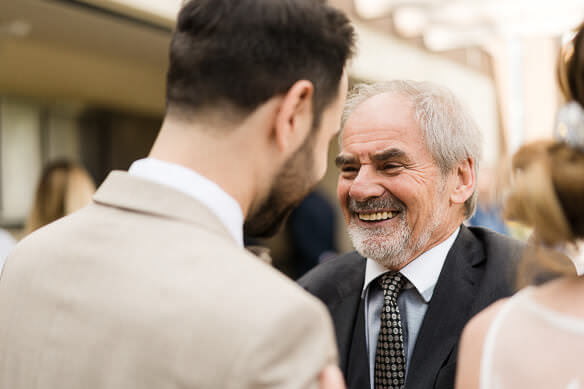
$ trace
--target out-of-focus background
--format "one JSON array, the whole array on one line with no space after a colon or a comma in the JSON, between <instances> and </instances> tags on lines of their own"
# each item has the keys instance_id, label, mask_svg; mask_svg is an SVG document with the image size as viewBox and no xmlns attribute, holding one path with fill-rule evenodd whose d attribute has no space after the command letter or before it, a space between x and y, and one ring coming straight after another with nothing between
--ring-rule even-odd
<instances>
[{"instance_id":1,"label":"out-of-focus background","mask_svg":"<svg viewBox=\"0 0 584 389\"><path fill-rule=\"evenodd\" d=\"M43 166L53 160L66 158L85 166L98 186L111 169L127 169L132 161L146 155L159 128L164 110L164 89L168 46L175 18L182 0L0 0L0 225L18 239L22 236L25 221L32 205L35 189ZM502 222L498 216L498 195L510 155L524 142L551 135L556 111L561 102L555 71L559 48L572 38L571 31L584 20L584 0L328 0L351 16L358 33L358 54L348 69L353 83L400 79L428 80L448 86L472 111L484 134L484 144L481 177L481 210L473 222L488 225L505 233L522 234L521 230ZM336 199L336 171L333 160L338 151L337 142L332 143L328 173L321 185L292 216L283 232L266 243L271 246L276 266L294 278L335 252L351 250Z\"/></svg>"}]
</instances>

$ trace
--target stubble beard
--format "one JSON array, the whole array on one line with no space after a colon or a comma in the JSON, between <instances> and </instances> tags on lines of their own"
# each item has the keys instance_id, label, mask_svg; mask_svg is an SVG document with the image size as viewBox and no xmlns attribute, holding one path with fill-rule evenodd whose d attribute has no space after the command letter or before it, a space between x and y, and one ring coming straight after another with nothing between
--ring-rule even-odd
<instances>
[{"instance_id":1,"label":"stubble beard","mask_svg":"<svg viewBox=\"0 0 584 389\"><path fill-rule=\"evenodd\" d=\"M279 231L289 215L298 204L315 188L317 181L311 169L314 164L312 152L314 136L312 132L305 142L285 164L275 179L268 195L260 204L257 209L253 209L244 224L244 232L246 236L254 238L267 238L273 236Z\"/></svg>"}]
</instances>

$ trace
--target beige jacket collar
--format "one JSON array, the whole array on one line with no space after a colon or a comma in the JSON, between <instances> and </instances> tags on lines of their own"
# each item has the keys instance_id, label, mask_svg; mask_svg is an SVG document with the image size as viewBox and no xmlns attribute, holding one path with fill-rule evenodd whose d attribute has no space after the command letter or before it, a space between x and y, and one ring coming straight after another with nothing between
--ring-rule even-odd
<instances>
[{"instance_id":1,"label":"beige jacket collar","mask_svg":"<svg viewBox=\"0 0 584 389\"><path fill-rule=\"evenodd\" d=\"M207 230L215 232L236 244L237 243L227 229L214 213L194 198L172 188L147 180L132 176L122 171L112 171L92 198L96 203L175 220L202 226Z\"/></svg>"}]
</instances>

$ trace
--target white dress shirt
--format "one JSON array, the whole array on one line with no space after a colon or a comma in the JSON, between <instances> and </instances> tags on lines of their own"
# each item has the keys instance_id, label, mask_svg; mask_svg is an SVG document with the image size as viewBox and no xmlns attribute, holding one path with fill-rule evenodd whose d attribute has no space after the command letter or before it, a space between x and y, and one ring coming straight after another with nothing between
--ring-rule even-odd
<instances>
[{"instance_id":1,"label":"white dress shirt","mask_svg":"<svg viewBox=\"0 0 584 389\"><path fill-rule=\"evenodd\" d=\"M210 209L219 219L225 226L240 246L243 247L243 225L244 219L242 210L238 202L215 183L207 178L188 168L177 164L167 162L152 158L146 158L135 161L130 167L128 174L152 181L167 186L184 193L196 199Z\"/></svg>"},{"instance_id":2,"label":"white dress shirt","mask_svg":"<svg viewBox=\"0 0 584 389\"><path fill-rule=\"evenodd\" d=\"M404 343L404 350L406 358L406 373L409 367L415 344L422 322L447 255L460 231L459 227L455 232L448 237L445 241L425 252L404 267L400 272L408 281L398 298ZM361 297L365 300L365 321L366 343L369 359L371 389L374 389L374 379L375 357L381 320L381 313L383 306L383 292L381 287L371 283L389 270L368 257L366 265L365 280Z\"/></svg>"}]
</instances>

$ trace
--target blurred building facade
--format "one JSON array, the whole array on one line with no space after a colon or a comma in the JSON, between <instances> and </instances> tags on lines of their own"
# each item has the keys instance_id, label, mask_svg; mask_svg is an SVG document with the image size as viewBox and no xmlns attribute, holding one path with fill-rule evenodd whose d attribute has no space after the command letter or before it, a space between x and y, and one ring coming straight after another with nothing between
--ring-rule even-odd
<instances>
[{"instance_id":1,"label":"blurred building facade","mask_svg":"<svg viewBox=\"0 0 584 389\"><path fill-rule=\"evenodd\" d=\"M18 231L31 204L35 184L44 162L63 157L79 161L88 169L98 185L110 169L127 169L132 161L146 155L159 128L164 110L164 88L168 46L175 16L182 0L1 0L0 5L0 225ZM584 1L565 0L546 5L546 1L498 0L473 1L467 0L331 0L334 5L345 10L353 18L358 34L358 56L352 61L349 72L353 83L396 79L429 80L449 87L472 111L484 134L484 164L495 168L518 146L528 140L549 135L560 98L555 82L555 62L562 38L584 15ZM333 162L339 146L333 142L328 173L320 187L321 193L336 206L336 169ZM340 212L337 206L337 240L340 252L350 250ZM270 241L277 257L286 233ZM522 8L532 11L517 14Z\"/></svg>"}]
</instances>

